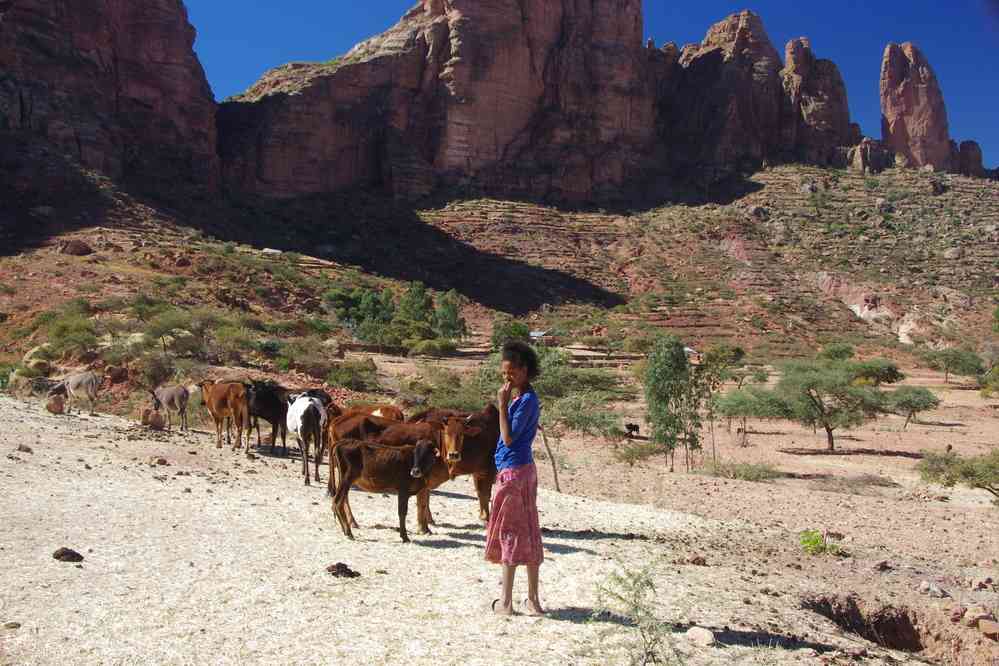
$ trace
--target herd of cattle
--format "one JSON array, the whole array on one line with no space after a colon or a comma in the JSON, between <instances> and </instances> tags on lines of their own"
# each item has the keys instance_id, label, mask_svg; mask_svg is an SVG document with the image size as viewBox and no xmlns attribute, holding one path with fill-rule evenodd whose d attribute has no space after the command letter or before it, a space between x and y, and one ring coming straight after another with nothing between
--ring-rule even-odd
<instances>
[{"instance_id":1,"label":"herd of cattle","mask_svg":"<svg viewBox=\"0 0 999 666\"><path fill-rule=\"evenodd\" d=\"M273 382L218 382L207 380L191 387L169 386L150 391L153 409L166 412L168 427L171 413L177 413L181 428L187 430L187 409L191 394L197 390L216 427L217 447L222 448L223 433L235 451L245 443L248 453L253 429L257 430L257 446L262 445L259 420L271 424L271 453L280 437L284 454L287 455L287 434L291 432L299 443L305 485L310 485L309 456L314 451L314 481L320 482L319 468L328 451L329 457L328 493L333 497L333 512L347 537L353 539L352 528L358 527L348 499L352 486L367 492L396 492L401 540L408 541L406 522L409 496L416 495L419 532L429 535L434 520L429 507L430 491L459 476L471 475L478 495L480 520L488 520L490 495L496 476L494 456L500 432L498 410L492 403L476 413L430 408L406 419L401 409L392 405L370 405L341 409L322 388L294 392ZM101 379L91 371L63 379L51 392L66 395L68 400L88 398L92 412ZM232 425L236 430L234 442L231 436Z\"/></svg>"}]
</instances>

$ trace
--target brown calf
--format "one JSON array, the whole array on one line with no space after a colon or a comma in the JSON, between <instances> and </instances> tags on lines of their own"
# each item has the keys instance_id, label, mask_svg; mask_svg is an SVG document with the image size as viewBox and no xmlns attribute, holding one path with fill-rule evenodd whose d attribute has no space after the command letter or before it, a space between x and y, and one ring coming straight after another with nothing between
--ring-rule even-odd
<instances>
[{"instance_id":1,"label":"brown calf","mask_svg":"<svg viewBox=\"0 0 999 666\"><path fill-rule=\"evenodd\" d=\"M210 379L197 384L202 394L202 399L214 421L217 433L217 448L222 448L222 429L226 419L230 418L235 422L237 433L236 439L233 445L234 450L241 447L244 426L247 430L247 451L249 451L249 421L246 386L241 383L234 382L216 383ZM230 438L228 427L226 427L226 439L228 445Z\"/></svg>"},{"instance_id":2,"label":"brown calf","mask_svg":"<svg viewBox=\"0 0 999 666\"><path fill-rule=\"evenodd\" d=\"M351 521L347 514L350 488L355 485L366 492L397 492L398 498L399 532L403 542L409 541L406 529L406 518L409 496L425 489L427 474L439 459L439 448L430 440L421 440L413 446L396 447L355 440L344 440L331 450L331 464L335 465L341 481L338 485L332 503L332 509L345 535L352 540Z\"/></svg>"}]
</instances>

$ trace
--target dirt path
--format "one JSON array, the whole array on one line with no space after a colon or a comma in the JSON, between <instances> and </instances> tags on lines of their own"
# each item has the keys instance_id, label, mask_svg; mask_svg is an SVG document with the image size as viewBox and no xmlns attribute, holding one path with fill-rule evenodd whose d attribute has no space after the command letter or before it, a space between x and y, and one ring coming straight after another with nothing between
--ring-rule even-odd
<instances>
[{"instance_id":1,"label":"dirt path","mask_svg":"<svg viewBox=\"0 0 999 666\"><path fill-rule=\"evenodd\" d=\"M546 543L542 596L552 612L549 618L494 618L485 609L498 592L498 569L482 561L483 529L477 521L470 483L459 479L436 493L431 503L440 526L432 536L414 535L412 544L402 544L397 536L394 498L355 492L351 500L362 526L356 542L348 542L335 525L322 486L302 487L296 462L259 454L254 460L210 445L209 435L152 434L114 416L50 416L38 404L0 396L0 500L6 508L0 546L5 578L0 597L0 662L13 664L224 663L626 663L627 656L619 638L635 635L615 615L589 621L598 586L614 571L652 565L658 591L657 614L673 623L711 628L718 642L712 647L694 646L679 629L671 639L690 664L825 663L917 663L874 646L800 605L802 594L836 590L814 574L840 563L785 570L783 553L792 549L786 529L764 529L739 521L722 522L647 506L619 504L543 491L539 500ZM85 555L81 566L55 561L51 553L65 545ZM362 574L356 579L333 578L324 568L340 561ZM700 554L707 566L684 564ZM167 465L150 465L150 457L165 457ZM516 594L523 597L526 582L518 580ZM609 629L620 637L602 639Z\"/></svg>"}]
</instances>

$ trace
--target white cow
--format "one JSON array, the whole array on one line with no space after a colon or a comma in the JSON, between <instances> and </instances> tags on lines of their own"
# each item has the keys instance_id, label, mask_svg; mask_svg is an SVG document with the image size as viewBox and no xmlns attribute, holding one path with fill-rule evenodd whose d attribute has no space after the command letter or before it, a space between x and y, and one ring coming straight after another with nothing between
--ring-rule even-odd
<instances>
[{"instance_id":1,"label":"white cow","mask_svg":"<svg viewBox=\"0 0 999 666\"><path fill-rule=\"evenodd\" d=\"M314 443L316 450L315 461L315 482L320 482L319 469L323 453L323 434L325 430L326 416L326 410L321 400L317 398L301 394L293 394L288 397L289 408L286 419L287 430L295 435L302 453L304 481L306 485L311 485L308 467L308 459L310 443Z\"/></svg>"}]
</instances>

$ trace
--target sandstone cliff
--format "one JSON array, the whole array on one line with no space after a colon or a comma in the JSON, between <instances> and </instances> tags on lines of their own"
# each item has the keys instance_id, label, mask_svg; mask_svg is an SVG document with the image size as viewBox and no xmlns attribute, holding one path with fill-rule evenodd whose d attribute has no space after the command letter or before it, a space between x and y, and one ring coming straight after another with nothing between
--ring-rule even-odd
<instances>
[{"instance_id":1,"label":"sandstone cliff","mask_svg":"<svg viewBox=\"0 0 999 666\"><path fill-rule=\"evenodd\" d=\"M187 182L212 187L217 179L215 104L203 70L192 49L195 35L182 0L8 0L0 3L0 129L26 133L44 138L85 165L114 177L146 184Z\"/></svg>"},{"instance_id":2,"label":"sandstone cliff","mask_svg":"<svg viewBox=\"0 0 999 666\"><path fill-rule=\"evenodd\" d=\"M240 191L287 197L356 185L387 184L400 196L419 195L436 184L488 183L491 189L517 194L568 199L587 198L600 189L621 185L638 167L653 138L655 125L653 97L645 67L649 55L642 47L641 0L551 3L544 0L425 0L386 33L358 45L343 58L324 64L294 64L273 70L245 94L223 104L219 117L225 185Z\"/></svg>"},{"instance_id":3,"label":"sandstone cliff","mask_svg":"<svg viewBox=\"0 0 999 666\"><path fill-rule=\"evenodd\" d=\"M881 72L881 99L883 140L894 150L899 166L921 167L929 165L940 171L949 171L952 165L952 153L947 114L941 89L933 70L923 54L914 44L908 42L901 45L889 44L885 49Z\"/></svg>"}]
</instances>

